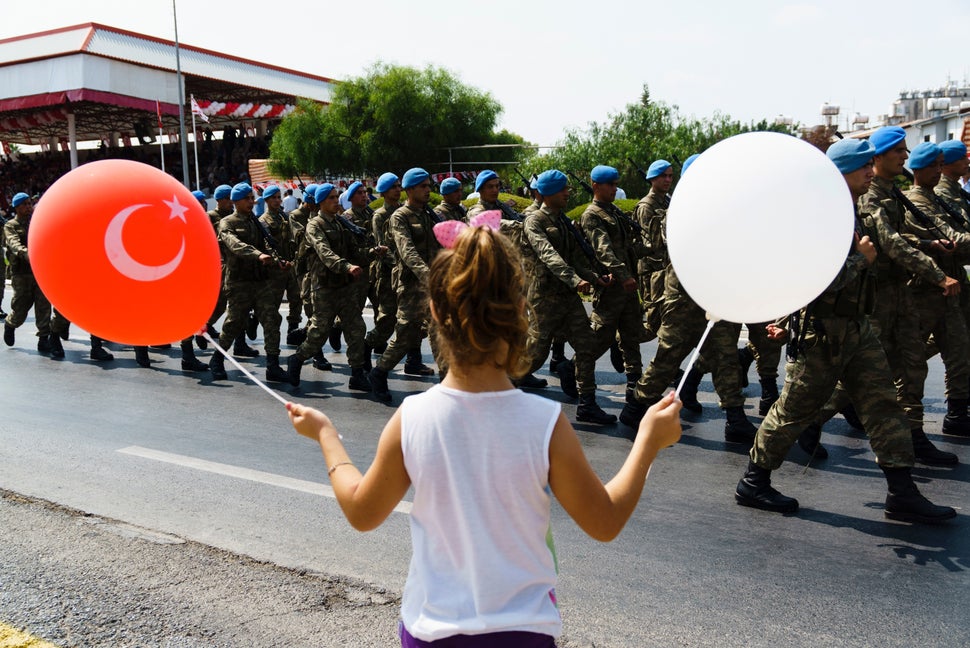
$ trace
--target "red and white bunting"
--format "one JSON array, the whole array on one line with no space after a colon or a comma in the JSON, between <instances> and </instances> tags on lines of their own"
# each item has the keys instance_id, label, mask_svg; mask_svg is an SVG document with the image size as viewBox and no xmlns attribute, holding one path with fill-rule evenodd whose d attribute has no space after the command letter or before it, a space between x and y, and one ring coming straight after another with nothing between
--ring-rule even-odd
<instances>
[{"instance_id":1,"label":"red and white bunting","mask_svg":"<svg viewBox=\"0 0 970 648\"><path fill-rule=\"evenodd\" d=\"M211 116L224 116L242 119L258 119L281 118L293 112L297 106L290 104L266 104L223 102L196 99L196 103L202 115Z\"/></svg>"},{"instance_id":2,"label":"red and white bunting","mask_svg":"<svg viewBox=\"0 0 970 648\"><path fill-rule=\"evenodd\" d=\"M38 126L66 120L67 116L66 111L59 109L54 109L47 111L33 114L21 117L17 117L0 120L0 131L15 131L24 130Z\"/></svg>"}]
</instances>

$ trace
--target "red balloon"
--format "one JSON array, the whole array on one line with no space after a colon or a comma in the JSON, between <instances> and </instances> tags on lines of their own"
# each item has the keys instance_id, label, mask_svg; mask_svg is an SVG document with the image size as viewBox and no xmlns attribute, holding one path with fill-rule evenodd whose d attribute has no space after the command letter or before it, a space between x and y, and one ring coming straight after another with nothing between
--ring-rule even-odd
<instances>
[{"instance_id":1,"label":"red balloon","mask_svg":"<svg viewBox=\"0 0 970 648\"><path fill-rule=\"evenodd\" d=\"M38 201L29 226L28 247L31 266L39 286L55 308L68 319L93 335L112 341L135 345L154 345L183 339L203 329L217 302L221 279L220 258L217 241L209 218L191 192L172 177L151 166L127 160L103 160L82 165L58 179Z\"/></svg>"}]
</instances>

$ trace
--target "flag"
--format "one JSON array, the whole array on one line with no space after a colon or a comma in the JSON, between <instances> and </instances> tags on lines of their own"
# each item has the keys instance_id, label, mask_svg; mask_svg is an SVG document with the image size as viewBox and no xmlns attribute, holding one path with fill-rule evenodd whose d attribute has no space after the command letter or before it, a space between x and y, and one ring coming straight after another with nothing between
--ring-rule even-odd
<instances>
[{"instance_id":1,"label":"flag","mask_svg":"<svg viewBox=\"0 0 970 648\"><path fill-rule=\"evenodd\" d=\"M158 122L158 126L159 130L163 130L163 125L161 113L159 100L156 100L156 107Z\"/></svg>"},{"instance_id":2,"label":"flag","mask_svg":"<svg viewBox=\"0 0 970 648\"><path fill-rule=\"evenodd\" d=\"M207 115L203 112L201 108L194 98L194 95L190 95L190 99L191 109L192 113L196 115L205 122L208 123L209 119Z\"/></svg>"}]
</instances>

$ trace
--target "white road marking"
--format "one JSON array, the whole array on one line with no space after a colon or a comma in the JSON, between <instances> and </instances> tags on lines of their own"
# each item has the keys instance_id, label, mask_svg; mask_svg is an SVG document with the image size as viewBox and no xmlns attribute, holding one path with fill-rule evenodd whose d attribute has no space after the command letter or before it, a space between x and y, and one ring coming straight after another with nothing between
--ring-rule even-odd
<instances>
[{"instance_id":1,"label":"white road marking","mask_svg":"<svg viewBox=\"0 0 970 648\"><path fill-rule=\"evenodd\" d=\"M130 446L118 450L119 453L150 459L203 471L288 489L331 498L336 498L333 489L328 485L288 477L271 473L201 459L137 446ZM400 513L410 514L412 503L407 501L401 501L393 510Z\"/></svg>"}]
</instances>

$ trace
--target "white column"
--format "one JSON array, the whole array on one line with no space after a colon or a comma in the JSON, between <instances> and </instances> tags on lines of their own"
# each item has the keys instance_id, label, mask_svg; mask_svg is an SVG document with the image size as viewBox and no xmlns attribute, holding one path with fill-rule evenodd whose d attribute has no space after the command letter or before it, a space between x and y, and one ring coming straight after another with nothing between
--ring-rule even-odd
<instances>
[{"instance_id":1,"label":"white column","mask_svg":"<svg viewBox=\"0 0 970 648\"><path fill-rule=\"evenodd\" d=\"M69 138L70 154L71 170L77 168L78 164L76 129L75 113L68 113L67 117Z\"/></svg>"}]
</instances>

